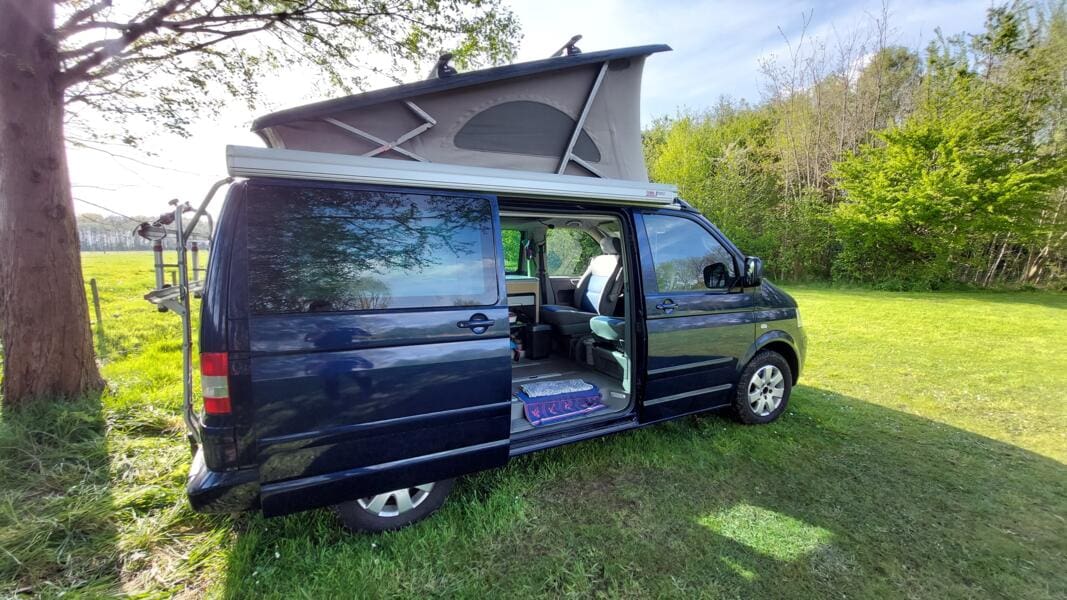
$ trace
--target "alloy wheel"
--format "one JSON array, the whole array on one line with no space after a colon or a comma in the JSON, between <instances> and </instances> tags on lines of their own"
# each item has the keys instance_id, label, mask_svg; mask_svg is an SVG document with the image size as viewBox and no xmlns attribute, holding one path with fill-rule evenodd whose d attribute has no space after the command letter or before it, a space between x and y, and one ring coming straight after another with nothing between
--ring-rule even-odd
<instances>
[{"instance_id":1,"label":"alloy wheel","mask_svg":"<svg viewBox=\"0 0 1067 600\"><path fill-rule=\"evenodd\" d=\"M781 371L775 365L765 365L757 370L753 375L748 385L748 402L754 414L761 417L768 416L781 405L785 392L785 380Z\"/></svg>"},{"instance_id":2,"label":"alloy wheel","mask_svg":"<svg viewBox=\"0 0 1067 600\"><path fill-rule=\"evenodd\" d=\"M412 487L395 490L357 500L359 506L368 512L379 517L396 517L414 509L424 502L434 487L434 483L428 483Z\"/></svg>"}]
</instances>

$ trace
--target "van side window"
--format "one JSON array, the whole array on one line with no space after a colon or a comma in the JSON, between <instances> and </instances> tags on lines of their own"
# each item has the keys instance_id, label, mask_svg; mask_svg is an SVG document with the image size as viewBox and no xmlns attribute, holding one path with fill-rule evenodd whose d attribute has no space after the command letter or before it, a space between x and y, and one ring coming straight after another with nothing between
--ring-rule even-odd
<instances>
[{"instance_id":1,"label":"van side window","mask_svg":"<svg viewBox=\"0 0 1067 600\"><path fill-rule=\"evenodd\" d=\"M250 185L247 209L250 305L254 314L374 310L423 307L482 306L497 303L497 279L491 203L486 199L423 194L292 186Z\"/></svg>"},{"instance_id":2,"label":"van side window","mask_svg":"<svg viewBox=\"0 0 1067 600\"><path fill-rule=\"evenodd\" d=\"M644 218L645 229L650 245L659 293L725 289L731 286L736 273L732 255L706 230L695 222L685 218L666 215L646 214Z\"/></svg>"},{"instance_id":3,"label":"van side window","mask_svg":"<svg viewBox=\"0 0 1067 600\"><path fill-rule=\"evenodd\" d=\"M583 230L571 228L554 228L548 230L546 234L545 259L547 273L551 276L579 277L583 274L593 257L601 254L600 246L594 238Z\"/></svg>"}]
</instances>

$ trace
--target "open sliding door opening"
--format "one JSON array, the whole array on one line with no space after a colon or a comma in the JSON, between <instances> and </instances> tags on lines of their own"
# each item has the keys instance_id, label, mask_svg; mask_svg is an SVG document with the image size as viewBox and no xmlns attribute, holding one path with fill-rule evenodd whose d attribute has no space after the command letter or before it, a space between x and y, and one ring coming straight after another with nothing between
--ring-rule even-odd
<instances>
[{"instance_id":1,"label":"open sliding door opening","mask_svg":"<svg viewBox=\"0 0 1067 600\"><path fill-rule=\"evenodd\" d=\"M511 210L502 202L501 222L512 353L511 406L511 431L513 438L533 438L567 429L611 421L633 413L633 309L629 305L632 258L627 250L632 241L622 214L608 212Z\"/></svg>"}]
</instances>

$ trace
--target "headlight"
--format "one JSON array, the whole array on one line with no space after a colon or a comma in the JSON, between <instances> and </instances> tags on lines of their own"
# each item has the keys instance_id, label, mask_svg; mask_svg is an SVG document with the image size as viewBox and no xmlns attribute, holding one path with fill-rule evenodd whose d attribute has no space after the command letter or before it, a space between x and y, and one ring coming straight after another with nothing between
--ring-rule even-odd
<instances>
[{"instance_id":1,"label":"headlight","mask_svg":"<svg viewBox=\"0 0 1067 600\"><path fill-rule=\"evenodd\" d=\"M798 328L802 328L803 324L799 307L795 309L797 325Z\"/></svg>"}]
</instances>

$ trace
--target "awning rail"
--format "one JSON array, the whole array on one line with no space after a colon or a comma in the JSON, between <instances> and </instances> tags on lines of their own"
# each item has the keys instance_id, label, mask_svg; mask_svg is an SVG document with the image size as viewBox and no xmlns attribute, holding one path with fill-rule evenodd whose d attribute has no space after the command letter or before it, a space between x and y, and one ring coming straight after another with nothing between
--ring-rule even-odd
<instances>
[{"instance_id":1,"label":"awning rail","mask_svg":"<svg viewBox=\"0 0 1067 600\"><path fill-rule=\"evenodd\" d=\"M677 186L626 180L597 178L436 163L405 161L391 159L295 150L230 146L226 149L228 173L234 177L269 177L291 179L344 182L491 193L504 196L569 201L584 203L618 203L651 206L673 205L678 197Z\"/></svg>"}]
</instances>

